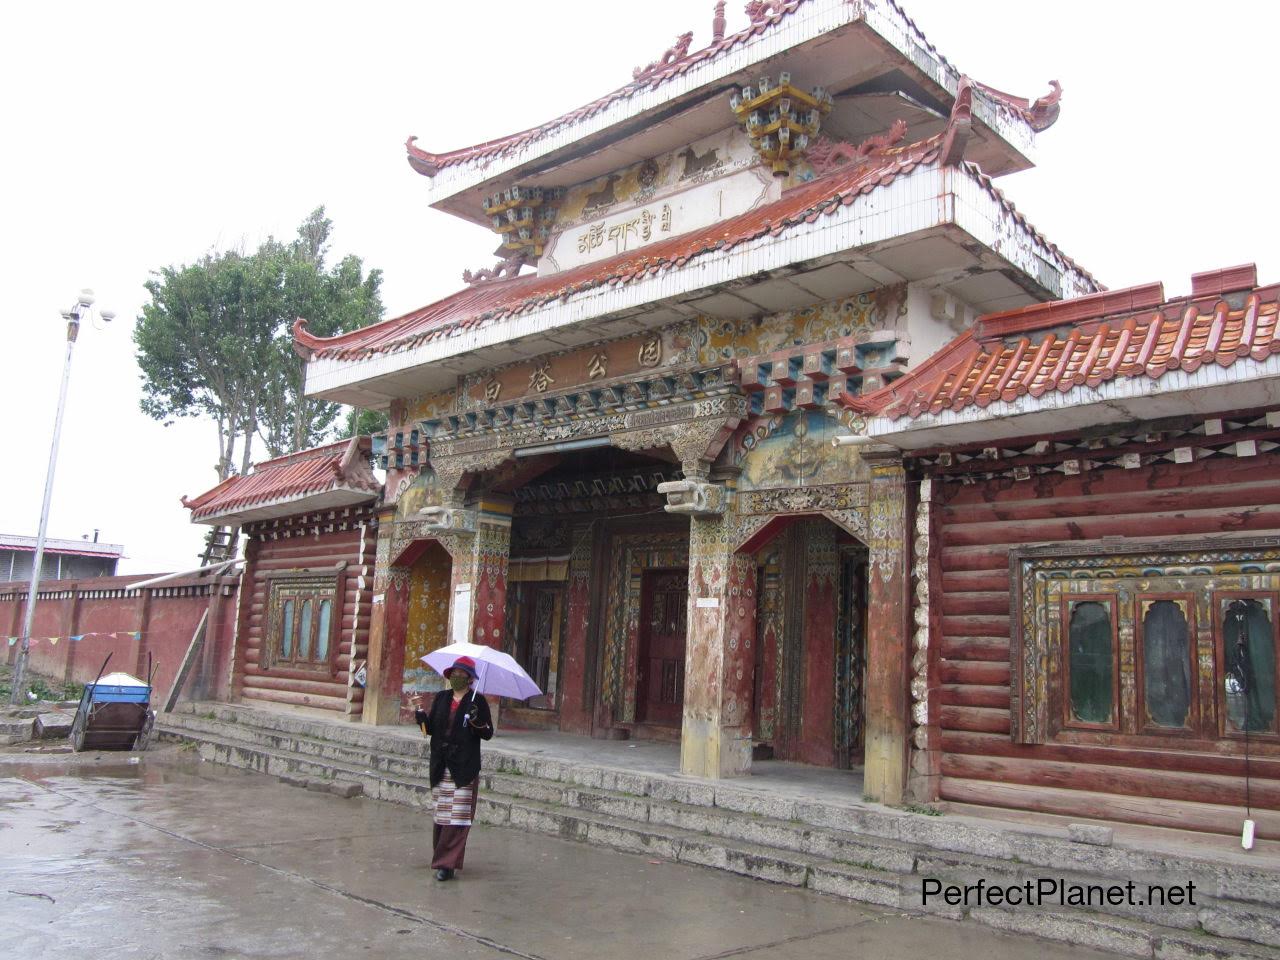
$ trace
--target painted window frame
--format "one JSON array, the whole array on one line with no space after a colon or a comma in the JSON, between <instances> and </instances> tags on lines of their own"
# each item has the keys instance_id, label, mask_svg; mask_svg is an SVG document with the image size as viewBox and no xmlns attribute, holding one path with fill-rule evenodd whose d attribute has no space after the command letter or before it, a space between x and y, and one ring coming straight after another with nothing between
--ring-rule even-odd
<instances>
[{"instance_id":1,"label":"painted window frame","mask_svg":"<svg viewBox=\"0 0 1280 960\"><path fill-rule=\"evenodd\" d=\"M1213 591L1211 595L1210 612L1214 642L1215 664L1213 695L1215 704L1218 735L1221 739L1243 743L1246 739L1251 743L1280 743L1280 615L1280 590L1253 590L1226 589ZM1276 729L1272 731L1236 731L1229 729L1227 709L1223 692L1224 680L1226 673L1226 648L1221 613L1224 605L1222 601L1233 599L1258 599L1265 597L1271 601L1270 613L1273 649L1275 653L1275 689L1277 698Z\"/></svg>"},{"instance_id":2,"label":"painted window frame","mask_svg":"<svg viewBox=\"0 0 1280 960\"><path fill-rule=\"evenodd\" d=\"M1197 651L1200 632L1196 591L1151 591L1134 593L1134 630L1135 724L1137 733L1151 736L1192 738L1202 735L1203 723L1200 701L1202 678L1201 667ZM1150 722L1146 699L1146 670L1145 647L1146 612L1143 605L1166 600L1185 603L1184 614L1187 625L1187 645L1189 680L1189 700L1187 722L1180 728L1162 726Z\"/></svg>"},{"instance_id":3,"label":"painted window frame","mask_svg":"<svg viewBox=\"0 0 1280 960\"><path fill-rule=\"evenodd\" d=\"M266 627L260 646L260 664L263 670L291 670L335 674L343 615L341 604L341 573L319 574L307 571L287 571L273 574L267 578L268 613ZM311 618L313 626L310 645L312 656L300 658L298 641L302 632L301 613L303 605L308 599L313 603ZM282 647L282 632L285 602L294 601L292 628L293 641L291 655L285 656ZM323 658L313 653L319 649L321 638L319 631L321 603L330 602L328 636L324 637L326 650Z\"/></svg>"},{"instance_id":4,"label":"painted window frame","mask_svg":"<svg viewBox=\"0 0 1280 960\"><path fill-rule=\"evenodd\" d=\"M1062 729L1101 732L1120 732L1121 710L1120 685L1121 657L1118 607L1119 597L1112 593L1063 593L1060 598L1060 620L1058 649L1060 682L1056 692L1060 702L1059 716ZM1074 718L1071 694L1070 641L1069 633L1074 606L1082 603L1099 603L1107 608L1111 633L1111 719L1107 722L1086 721Z\"/></svg>"},{"instance_id":5,"label":"painted window frame","mask_svg":"<svg viewBox=\"0 0 1280 960\"><path fill-rule=\"evenodd\" d=\"M1271 611L1280 614L1280 536L1220 535L1197 538L1131 538L1035 544L1009 550L1011 634L1010 693L1010 738L1014 743L1126 746L1142 749L1242 750L1245 733L1227 730L1222 679L1225 665L1219 598L1271 598ZM1064 722L1069 718L1069 678L1063 668L1068 632L1063 599L1099 599L1116 596L1120 695L1118 729L1088 729ZM1147 721L1142 657L1145 602L1163 599L1187 600L1191 700L1186 728L1161 728ZM1249 731L1248 742L1263 755L1280 756L1280 713L1277 709L1276 732ZM1273 614L1271 626L1276 650L1277 690L1280 701L1280 617Z\"/></svg>"}]
</instances>

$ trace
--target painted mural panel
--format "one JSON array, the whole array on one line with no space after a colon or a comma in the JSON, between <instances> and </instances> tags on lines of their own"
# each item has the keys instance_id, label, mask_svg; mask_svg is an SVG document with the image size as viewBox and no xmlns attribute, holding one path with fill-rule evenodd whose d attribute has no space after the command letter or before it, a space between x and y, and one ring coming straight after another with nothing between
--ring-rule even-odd
<instances>
[{"instance_id":1,"label":"painted mural panel","mask_svg":"<svg viewBox=\"0 0 1280 960\"><path fill-rule=\"evenodd\" d=\"M752 419L741 432L735 441L735 458L741 469L739 489L748 490L764 488L851 483L868 479L867 471L855 447L832 448L831 439L849 432L838 420L824 411L797 411L790 414Z\"/></svg>"},{"instance_id":2,"label":"painted mural panel","mask_svg":"<svg viewBox=\"0 0 1280 960\"><path fill-rule=\"evenodd\" d=\"M872 331L901 330L907 315L907 286L899 283L855 296L756 318L732 319L699 317L697 345L699 362L710 364L751 356L756 356L787 347L825 342L846 337L870 340ZM874 366L873 362L864 362L865 367Z\"/></svg>"},{"instance_id":3,"label":"painted mural panel","mask_svg":"<svg viewBox=\"0 0 1280 960\"><path fill-rule=\"evenodd\" d=\"M403 692L410 695L441 689L441 678L421 661L420 657L449 643L448 635L451 561L446 551L438 545L432 545L412 568L409 580L408 624L405 635L405 650Z\"/></svg>"},{"instance_id":4,"label":"painted mural panel","mask_svg":"<svg viewBox=\"0 0 1280 960\"><path fill-rule=\"evenodd\" d=\"M737 127L727 127L678 150L645 160L583 184L569 188L558 210L557 228L570 229L625 205L634 205L665 197L689 187L734 174L758 165L757 157L744 133Z\"/></svg>"}]
</instances>

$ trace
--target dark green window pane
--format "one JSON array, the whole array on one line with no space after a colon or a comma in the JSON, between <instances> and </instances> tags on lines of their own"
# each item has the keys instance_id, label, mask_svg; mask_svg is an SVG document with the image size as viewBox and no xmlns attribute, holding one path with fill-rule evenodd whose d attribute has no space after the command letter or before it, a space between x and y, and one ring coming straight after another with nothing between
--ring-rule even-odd
<instances>
[{"instance_id":1,"label":"dark green window pane","mask_svg":"<svg viewBox=\"0 0 1280 960\"><path fill-rule=\"evenodd\" d=\"M299 658L310 658L312 623L312 601L308 599L302 603L300 614L300 632L298 648Z\"/></svg>"},{"instance_id":2,"label":"dark green window pane","mask_svg":"<svg viewBox=\"0 0 1280 960\"><path fill-rule=\"evenodd\" d=\"M1270 608L1258 599L1240 599L1228 602L1223 613L1222 633L1226 671L1223 681L1229 727L1238 732L1271 731L1275 729L1275 652Z\"/></svg>"},{"instance_id":3,"label":"dark green window pane","mask_svg":"<svg viewBox=\"0 0 1280 960\"><path fill-rule=\"evenodd\" d=\"M290 599L284 602L283 609L281 637L281 653L283 658L290 658L292 654L294 615L294 601Z\"/></svg>"},{"instance_id":4,"label":"dark green window pane","mask_svg":"<svg viewBox=\"0 0 1280 960\"><path fill-rule=\"evenodd\" d=\"M1110 723L1112 719L1113 663L1111 614L1108 606L1095 600L1072 603L1069 630L1069 664L1071 713L1076 720L1097 723Z\"/></svg>"},{"instance_id":5,"label":"dark green window pane","mask_svg":"<svg viewBox=\"0 0 1280 960\"><path fill-rule=\"evenodd\" d=\"M1185 727L1191 704L1191 687L1188 660L1189 631L1185 615L1179 604L1169 600L1160 600L1151 604L1143 619L1143 663L1144 701L1150 722L1158 726L1180 728Z\"/></svg>"}]
</instances>

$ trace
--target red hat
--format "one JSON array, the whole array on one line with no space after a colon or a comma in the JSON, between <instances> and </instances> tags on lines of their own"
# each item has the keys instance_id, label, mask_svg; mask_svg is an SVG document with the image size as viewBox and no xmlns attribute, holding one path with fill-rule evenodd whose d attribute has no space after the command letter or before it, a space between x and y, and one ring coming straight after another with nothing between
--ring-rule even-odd
<instances>
[{"instance_id":1,"label":"red hat","mask_svg":"<svg viewBox=\"0 0 1280 960\"><path fill-rule=\"evenodd\" d=\"M449 674L452 670L459 669L463 670L469 674L475 680L477 676L475 660L468 656L461 656L455 660L453 664L445 670L443 675L447 678Z\"/></svg>"}]
</instances>

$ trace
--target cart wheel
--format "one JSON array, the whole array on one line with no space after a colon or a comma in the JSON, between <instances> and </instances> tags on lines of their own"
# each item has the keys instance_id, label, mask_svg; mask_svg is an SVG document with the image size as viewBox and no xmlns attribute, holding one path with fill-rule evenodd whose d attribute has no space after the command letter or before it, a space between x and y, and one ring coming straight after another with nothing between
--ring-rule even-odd
<instances>
[{"instance_id":1,"label":"cart wheel","mask_svg":"<svg viewBox=\"0 0 1280 960\"><path fill-rule=\"evenodd\" d=\"M77 712L71 730L69 739L72 747L75 752L81 752L84 747L86 722L83 712Z\"/></svg>"},{"instance_id":2,"label":"cart wheel","mask_svg":"<svg viewBox=\"0 0 1280 960\"><path fill-rule=\"evenodd\" d=\"M147 750L153 738L155 715L154 711L148 711L141 731L135 739L133 746L133 750L139 752Z\"/></svg>"}]
</instances>

